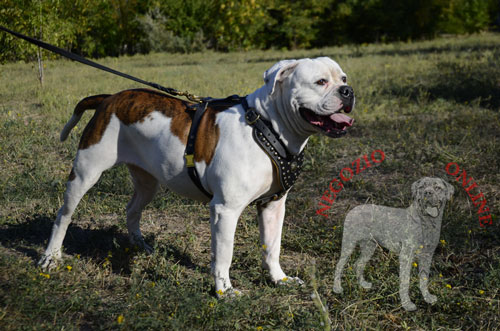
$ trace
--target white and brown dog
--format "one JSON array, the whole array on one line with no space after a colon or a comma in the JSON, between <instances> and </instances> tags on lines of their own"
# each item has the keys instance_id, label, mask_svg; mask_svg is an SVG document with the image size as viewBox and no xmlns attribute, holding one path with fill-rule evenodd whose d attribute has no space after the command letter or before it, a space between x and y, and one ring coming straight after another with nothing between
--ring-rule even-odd
<instances>
[{"instance_id":1,"label":"white and brown dog","mask_svg":"<svg viewBox=\"0 0 500 331\"><path fill-rule=\"evenodd\" d=\"M76 107L73 115L62 131L60 140L65 140L86 109L97 109L83 132L64 197L64 203L58 213L47 249L39 263L44 268L51 268L61 257L62 243L73 213L81 198L96 182L104 171L118 164L127 164L132 177L135 191L127 209L127 225L131 241L148 250L152 249L144 243L139 226L142 210L152 199L160 183L186 197L208 203L208 199L189 178L184 156L193 114L189 103L151 90L140 89L123 91L113 95L99 95L83 99ZM240 214L254 199L280 191L279 180L271 160L252 136L252 127L245 122L245 111L240 104L221 111L209 107L201 120L195 142L194 162L203 187L214 197L210 200L211 244L211 271L215 279L215 289L218 296L234 293L229 276L235 230ZM346 83L346 75L337 63L326 57L321 58L280 61L264 73L264 85L246 98L249 105L270 122L281 141L291 154L299 154L304 148L310 135L319 132L336 138L354 121L340 111L351 112L355 102L353 90ZM263 267L269 270L272 281L277 282L284 280L300 282L299 278L287 278L280 266L279 259L282 226L285 212L286 193L281 199L258 206L260 237L263 248Z\"/></svg>"}]
</instances>

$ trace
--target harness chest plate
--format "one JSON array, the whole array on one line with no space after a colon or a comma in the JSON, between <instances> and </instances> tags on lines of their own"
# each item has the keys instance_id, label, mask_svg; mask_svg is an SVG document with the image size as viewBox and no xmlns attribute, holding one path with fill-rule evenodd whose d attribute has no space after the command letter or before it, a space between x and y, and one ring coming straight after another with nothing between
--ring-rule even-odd
<instances>
[{"instance_id":1,"label":"harness chest plate","mask_svg":"<svg viewBox=\"0 0 500 331\"><path fill-rule=\"evenodd\" d=\"M212 197L210 193L206 191L201 182L198 175L193 161L194 151L194 143L196 136L199 123L204 113L208 106L227 108L236 104L241 103L245 111L245 120L252 128L252 134L256 142L266 153L270 158L277 172L281 190L274 194L256 199L253 203L264 204L270 201L277 200L284 196L287 192L294 184L301 172L304 159L304 150L297 155L292 155L281 142L278 136L273 130L271 124L260 117L260 116L254 108L249 107L245 97L232 96L225 99L207 99L204 103L196 105L196 110L188 139L185 155L189 175L198 188L208 197Z\"/></svg>"},{"instance_id":2,"label":"harness chest plate","mask_svg":"<svg viewBox=\"0 0 500 331\"><path fill-rule=\"evenodd\" d=\"M288 191L294 184L301 172L304 158L304 151L303 151L297 155L292 155L287 152L277 137L267 125L263 131L262 125L253 124L253 137L259 145L271 159L278 173L279 181L283 191Z\"/></svg>"}]
</instances>

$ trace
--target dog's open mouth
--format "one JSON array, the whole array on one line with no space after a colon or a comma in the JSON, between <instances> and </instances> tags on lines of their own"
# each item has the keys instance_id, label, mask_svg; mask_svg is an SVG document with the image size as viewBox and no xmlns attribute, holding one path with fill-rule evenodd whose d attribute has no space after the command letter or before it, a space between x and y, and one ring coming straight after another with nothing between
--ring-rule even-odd
<instances>
[{"instance_id":1,"label":"dog's open mouth","mask_svg":"<svg viewBox=\"0 0 500 331\"><path fill-rule=\"evenodd\" d=\"M346 128L351 126L355 120L346 115L338 112L330 115L321 116L306 108L301 107L299 110L302 117L308 122L322 131L327 135L331 137L338 137L343 136L346 132Z\"/></svg>"},{"instance_id":2,"label":"dog's open mouth","mask_svg":"<svg viewBox=\"0 0 500 331\"><path fill-rule=\"evenodd\" d=\"M440 201L437 206L430 203L426 203L424 209L427 214L433 218L437 217L441 208L442 204Z\"/></svg>"}]
</instances>

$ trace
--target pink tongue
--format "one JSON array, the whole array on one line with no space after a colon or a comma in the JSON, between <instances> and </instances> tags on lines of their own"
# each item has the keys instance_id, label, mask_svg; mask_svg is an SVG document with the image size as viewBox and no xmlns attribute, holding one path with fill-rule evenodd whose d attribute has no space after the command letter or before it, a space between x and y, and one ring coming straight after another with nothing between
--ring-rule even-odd
<instances>
[{"instance_id":1,"label":"pink tongue","mask_svg":"<svg viewBox=\"0 0 500 331\"><path fill-rule=\"evenodd\" d=\"M333 121L339 124L348 126L352 126L354 120L348 116L344 114L340 113L336 113L332 115L331 114L330 119Z\"/></svg>"}]
</instances>

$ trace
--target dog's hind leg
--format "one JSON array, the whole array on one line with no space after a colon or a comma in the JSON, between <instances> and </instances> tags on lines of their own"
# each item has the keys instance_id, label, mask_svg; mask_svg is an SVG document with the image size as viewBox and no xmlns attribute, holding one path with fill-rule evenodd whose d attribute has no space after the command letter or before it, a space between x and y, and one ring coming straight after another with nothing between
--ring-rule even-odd
<instances>
[{"instance_id":1,"label":"dog's hind leg","mask_svg":"<svg viewBox=\"0 0 500 331\"><path fill-rule=\"evenodd\" d=\"M348 229L344 228L344 232L341 251L341 255L338 262L336 266L335 273L333 291L336 293L342 293L343 289L341 285L341 280L342 274L344 267L355 248L357 244L357 241L350 239L346 233L350 233Z\"/></svg>"},{"instance_id":2,"label":"dog's hind leg","mask_svg":"<svg viewBox=\"0 0 500 331\"><path fill-rule=\"evenodd\" d=\"M47 248L39 263L42 268L49 269L56 265L61 256L62 244L68 227L71 221L71 217L81 199L84 195L97 181L103 172L113 166L117 160L117 151L116 144L112 143L112 136L113 132L111 132L107 139L103 136L103 141L90 147L78 150L71 173L69 178L64 196L64 201L63 205L59 210L53 226L50 240Z\"/></svg>"},{"instance_id":3,"label":"dog's hind leg","mask_svg":"<svg viewBox=\"0 0 500 331\"><path fill-rule=\"evenodd\" d=\"M143 249L148 253L153 253L153 248L146 244L140 230L140 221L143 208L153 199L158 187L158 180L150 174L141 168L134 165L129 164L128 167L131 174L134 185L134 194L127 206L127 226L131 243Z\"/></svg>"},{"instance_id":4,"label":"dog's hind leg","mask_svg":"<svg viewBox=\"0 0 500 331\"><path fill-rule=\"evenodd\" d=\"M364 275L363 275L366 264L369 261L373 254L377 245L375 241L369 239L363 240L360 244L361 253L359 258L356 264L356 273L360 286L366 289L370 289L372 286L372 284L364 279Z\"/></svg>"},{"instance_id":5,"label":"dog's hind leg","mask_svg":"<svg viewBox=\"0 0 500 331\"><path fill-rule=\"evenodd\" d=\"M102 162L98 162L101 167L82 167L80 164L78 154L73 169L70 176L64 196L64 201L63 205L59 210L53 226L49 243L43 256L38 264L44 269L49 269L57 265L57 262L61 257L62 244L68 227L71 222L71 217L84 194L96 183L103 171L112 166L114 162L104 167Z\"/></svg>"}]
</instances>

